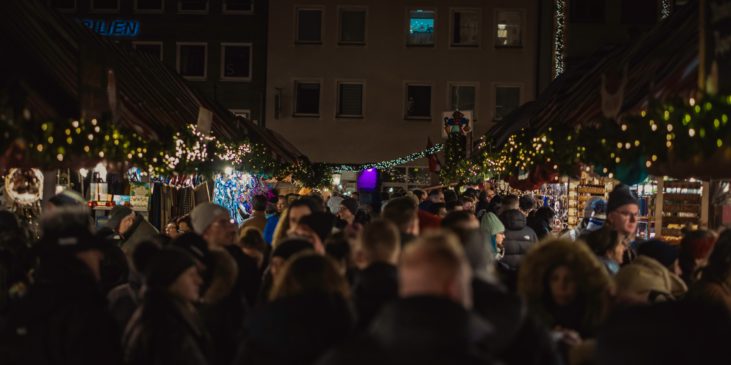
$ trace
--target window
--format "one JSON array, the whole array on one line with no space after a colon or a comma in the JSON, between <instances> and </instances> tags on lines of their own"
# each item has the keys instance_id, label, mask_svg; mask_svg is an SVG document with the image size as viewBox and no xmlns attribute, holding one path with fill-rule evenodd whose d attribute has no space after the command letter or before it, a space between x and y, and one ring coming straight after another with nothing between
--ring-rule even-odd
<instances>
[{"instance_id":1,"label":"window","mask_svg":"<svg viewBox=\"0 0 731 365\"><path fill-rule=\"evenodd\" d=\"M98 12L111 12L119 10L119 0L91 0L91 10Z\"/></svg>"},{"instance_id":2,"label":"window","mask_svg":"<svg viewBox=\"0 0 731 365\"><path fill-rule=\"evenodd\" d=\"M251 13L253 10L253 0L224 0L223 7L223 12L231 14L242 13Z\"/></svg>"},{"instance_id":3,"label":"window","mask_svg":"<svg viewBox=\"0 0 731 365\"><path fill-rule=\"evenodd\" d=\"M162 42L133 42L134 49L141 53L148 54L152 56L161 60L163 59L163 47Z\"/></svg>"},{"instance_id":4,"label":"window","mask_svg":"<svg viewBox=\"0 0 731 365\"><path fill-rule=\"evenodd\" d=\"M179 73L186 78L194 80L205 80L207 75L207 43L177 43L177 68Z\"/></svg>"},{"instance_id":5,"label":"window","mask_svg":"<svg viewBox=\"0 0 731 365\"><path fill-rule=\"evenodd\" d=\"M51 7L63 12L71 11L75 11L77 6L76 1L77 0L49 0L49 4Z\"/></svg>"},{"instance_id":6,"label":"window","mask_svg":"<svg viewBox=\"0 0 731 365\"><path fill-rule=\"evenodd\" d=\"M250 80L252 66L251 62L252 56L252 49L251 44L237 43L222 43L221 51L222 57L221 78L225 80Z\"/></svg>"},{"instance_id":7,"label":"window","mask_svg":"<svg viewBox=\"0 0 731 365\"><path fill-rule=\"evenodd\" d=\"M431 85L415 84L407 84L406 89L406 111L405 115L406 119L431 119Z\"/></svg>"},{"instance_id":8,"label":"window","mask_svg":"<svg viewBox=\"0 0 731 365\"><path fill-rule=\"evenodd\" d=\"M340 9L339 16L339 44L365 44L366 36L366 13L365 9L349 9Z\"/></svg>"},{"instance_id":9,"label":"window","mask_svg":"<svg viewBox=\"0 0 731 365\"><path fill-rule=\"evenodd\" d=\"M521 88L518 86L497 86L495 91L496 93L495 98L495 120L501 120L520 105L520 100Z\"/></svg>"},{"instance_id":10,"label":"window","mask_svg":"<svg viewBox=\"0 0 731 365\"><path fill-rule=\"evenodd\" d=\"M296 43L305 44L321 44L322 28L322 9L297 9Z\"/></svg>"},{"instance_id":11,"label":"window","mask_svg":"<svg viewBox=\"0 0 731 365\"><path fill-rule=\"evenodd\" d=\"M451 38L451 45L455 47L477 47L479 44L480 22L480 15L478 10L463 10L461 9L452 11Z\"/></svg>"},{"instance_id":12,"label":"window","mask_svg":"<svg viewBox=\"0 0 731 365\"><path fill-rule=\"evenodd\" d=\"M363 117L363 102L364 84L359 82L338 82L338 102L337 117Z\"/></svg>"},{"instance_id":13,"label":"window","mask_svg":"<svg viewBox=\"0 0 731 365\"><path fill-rule=\"evenodd\" d=\"M164 0L135 0L134 4L136 12L147 13L161 13L164 9Z\"/></svg>"},{"instance_id":14,"label":"window","mask_svg":"<svg viewBox=\"0 0 731 365\"><path fill-rule=\"evenodd\" d=\"M474 111L476 103L476 86L473 84L450 84L449 89L450 101L449 99L450 110L460 110L465 111L470 110Z\"/></svg>"},{"instance_id":15,"label":"window","mask_svg":"<svg viewBox=\"0 0 731 365\"><path fill-rule=\"evenodd\" d=\"M579 23L603 23L605 19L605 9L606 7L605 0L573 0L569 2L570 6L569 21Z\"/></svg>"},{"instance_id":16,"label":"window","mask_svg":"<svg viewBox=\"0 0 731 365\"><path fill-rule=\"evenodd\" d=\"M496 47L522 47L522 14L520 11L506 10L501 11L497 11L496 22L496 35L495 42Z\"/></svg>"},{"instance_id":17,"label":"window","mask_svg":"<svg viewBox=\"0 0 731 365\"><path fill-rule=\"evenodd\" d=\"M184 13L203 14L208 12L209 5L208 0L178 0L178 10L180 13Z\"/></svg>"},{"instance_id":18,"label":"window","mask_svg":"<svg viewBox=\"0 0 731 365\"><path fill-rule=\"evenodd\" d=\"M434 46L435 38L434 39L435 23L435 11L418 9L409 11L408 24L407 45L412 46Z\"/></svg>"},{"instance_id":19,"label":"window","mask_svg":"<svg viewBox=\"0 0 731 365\"><path fill-rule=\"evenodd\" d=\"M319 116L320 90L320 82L305 82L297 81L295 84L295 90L296 94L295 99L295 116Z\"/></svg>"},{"instance_id":20,"label":"window","mask_svg":"<svg viewBox=\"0 0 731 365\"><path fill-rule=\"evenodd\" d=\"M638 25L651 25L657 22L658 12L658 7L657 0L634 0L630 1L626 0L622 0L621 7L621 21L623 24Z\"/></svg>"}]
</instances>

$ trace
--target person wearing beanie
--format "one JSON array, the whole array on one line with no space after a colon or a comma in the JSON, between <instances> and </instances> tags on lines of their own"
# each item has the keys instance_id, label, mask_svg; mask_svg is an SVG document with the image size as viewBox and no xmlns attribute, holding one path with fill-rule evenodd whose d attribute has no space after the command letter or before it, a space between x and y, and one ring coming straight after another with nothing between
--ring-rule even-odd
<instances>
[{"instance_id":1,"label":"person wearing beanie","mask_svg":"<svg viewBox=\"0 0 731 365\"><path fill-rule=\"evenodd\" d=\"M668 270L664 264L649 256L641 255L631 263L621 268L615 276L617 302L624 304L647 304L662 301L675 300L681 297L689 290L680 277Z\"/></svg>"},{"instance_id":2,"label":"person wearing beanie","mask_svg":"<svg viewBox=\"0 0 731 365\"><path fill-rule=\"evenodd\" d=\"M307 216L301 218L295 228L294 233L297 236L303 237L311 242L316 252L323 254L325 253L324 247L324 243L328 236L331 234L334 227L334 222L331 215L322 212L315 212Z\"/></svg>"},{"instance_id":3,"label":"person wearing beanie","mask_svg":"<svg viewBox=\"0 0 731 365\"><path fill-rule=\"evenodd\" d=\"M255 259L245 254L236 243L237 237L237 228L230 218L228 210L221 206L213 203L204 203L195 207L190 214L194 232L199 235L206 241L209 251L222 250L228 253L236 262L238 273L236 286L231 295L243 295L246 302L252 303L256 301L261 283L261 276ZM208 268L214 270L216 268Z\"/></svg>"},{"instance_id":4,"label":"person wearing beanie","mask_svg":"<svg viewBox=\"0 0 731 365\"><path fill-rule=\"evenodd\" d=\"M145 287L142 304L133 315L122 339L124 351L124 363L131 364L211 364L212 353L210 337L197 313L194 305L199 299L200 288L202 281L194 260L188 253L174 247L152 252L144 274Z\"/></svg>"},{"instance_id":5,"label":"person wearing beanie","mask_svg":"<svg viewBox=\"0 0 731 365\"><path fill-rule=\"evenodd\" d=\"M39 263L34 275L34 281L27 294L8 309L2 328L3 335L7 333L10 337L3 336L0 342L5 347L14 349L0 362L11 364L119 364L121 352L119 345L119 330L113 318L107 309L105 298L99 287L101 276L100 268L104 246L112 243L97 238L91 228L88 209L84 206L62 206L45 213L40 220L41 238L33 247Z\"/></svg>"},{"instance_id":6,"label":"person wearing beanie","mask_svg":"<svg viewBox=\"0 0 731 365\"><path fill-rule=\"evenodd\" d=\"M639 256L646 256L654 259L663 265L672 273L676 275L681 275L681 271L678 260L679 254L679 247L675 245L671 245L661 240L651 240L641 243L639 246L637 252Z\"/></svg>"},{"instance_id":7,"label":"person wearing beanie","mask_svg":"<svg viewBox=\"0 0 731 365\"><path fill-rule=\"evenodd\" d=\"M602 199L598 199L594 201L590 204L591 211L591 215L589 218L588 223L585 229L586 232L591 232L600 229L604 224L606 220L606 201Z\"/></svg>"},{"instance_id":8,"label":"person wearing beanie","mask_svg":"<svg viewBox=\"0 0 731 365\"><path fill-rule=\"evenodd\" d=\"M639 214L639 202L632 193L627 185L621 184L616 186L610 193L606 208L606 221L601 229L595 231L587 232L581 235L580 239L586 242L592 242L601 241L609 234L605 231L612 231L616 232L620 240L625 247L625 252L624 263L630 263L637 255L632 246L636 232Z\"/></svg>"}]
</instances>

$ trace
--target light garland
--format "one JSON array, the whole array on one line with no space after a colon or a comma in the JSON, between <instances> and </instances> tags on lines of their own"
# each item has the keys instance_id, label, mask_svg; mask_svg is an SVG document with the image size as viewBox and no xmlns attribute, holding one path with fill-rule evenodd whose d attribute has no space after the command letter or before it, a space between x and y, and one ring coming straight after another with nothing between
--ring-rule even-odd
<instances>
[{"instance_id":1,"label":"light garland","mask_svg":"<svg viewBox=\"0 0 731 365\"><path fill-rule=\"evenodd\" d=\"M553 49L553 77L554 79L564 72L565 62L566 24L567 0L554 0Z\"/></svg>"},{"instance_id":2,"label":"light garland","mask_svg":"<svg viewBox=\"0 0 731 365\"><path fill-rule=\"evenodd\" d=\"M660 13L660 19L664 19L668 17L671 13L672 7L672 0L661 0Z\"/></svg>"},{"instance_id":3,"label":"light garland","mask_svg":"<svg viewBox=\"0 0 731 365\"><path fill-rule=\"evenodd\" d=\"M438 153L444 149L444 144L437 144L419 152L416 152L399 158L391 160L358 165L340 165L332 167L332 171L336 172L361 171L366 169L375 168L380 170L387 169L414 161Z\"/></svg>"}]
</instances>

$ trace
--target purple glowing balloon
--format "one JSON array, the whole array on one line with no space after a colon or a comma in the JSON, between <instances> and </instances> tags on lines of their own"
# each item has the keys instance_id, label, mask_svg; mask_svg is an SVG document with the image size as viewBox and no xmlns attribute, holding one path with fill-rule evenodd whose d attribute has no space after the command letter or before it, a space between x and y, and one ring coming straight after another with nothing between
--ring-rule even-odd
<instances>
[{"instance_id":1,"label":"purple glowing balloon","mask_svg":"<svg viewBox=\"0 0 731 365\"><path fill-rule=\"evenodd\" d=\"M357 182L357 188L360 190L374 190L377 188L378 176L378 171L374 168L363 170L358 177Z\"/></svg>"}]
</instances>

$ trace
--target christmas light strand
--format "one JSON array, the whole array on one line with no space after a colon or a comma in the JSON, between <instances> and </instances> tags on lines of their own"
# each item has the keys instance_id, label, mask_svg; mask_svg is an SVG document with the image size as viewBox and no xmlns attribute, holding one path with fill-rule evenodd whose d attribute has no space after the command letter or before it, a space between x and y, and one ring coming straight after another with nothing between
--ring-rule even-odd
<instances>
[{"instance_id":1,"label":"christmas light strand","mask_svg":"<svg viewBox=\"0 0 731 365\"><path fill-rule=\"evenodd\" d=\"M387 169L414 161L437 153L443 150L444 146L443 144L437 144L422 151L414 153L395 159L373 163L349 165L341 165L333 166L331 171L337 172L360 171L373 168L379 169Z\"/></svg>"}]
</instances>

